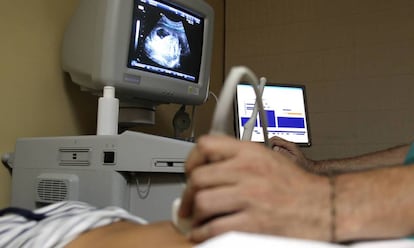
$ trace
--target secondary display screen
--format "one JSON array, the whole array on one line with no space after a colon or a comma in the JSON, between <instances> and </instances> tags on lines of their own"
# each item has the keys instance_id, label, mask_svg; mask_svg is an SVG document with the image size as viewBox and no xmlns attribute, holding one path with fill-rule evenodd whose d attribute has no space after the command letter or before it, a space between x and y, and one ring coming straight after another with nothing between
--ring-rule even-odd
<instances>
[{"instance_id":1,"label":"secondary display screen","mask_svg":"<svg viewBox=\"0 0 414 248\"><path fill-rule=\"evenodd\" d=\"M311 144L308 123L305 92L305 87L300 85L266 85L264 89L262 99L268 125L268 137L278 136L289 141L302 145L308 146ZM235 109L236 132L239 138L241 138L244 130L243 126L251 117L256 99L256 96L252 87L250 84L239 84L237 87ZM252 141L260 142L264 142L264 137L260 119L258 115L252 135Z\"/></svg>"},{"instance_id":2,"label":"secondary display screen","mask_svg":"<svg viewBox=\"0 0 414 248\"><path fill-rule=\"evenodd\" d=\"M198 83L200 71L203 41L204 23L203 18L170 3L162 1L148 0L134 0L132 29L128 57L128 67L134 69L142 70L172 77L184 80L191 82Z\"/></svg>"}]
</instances>

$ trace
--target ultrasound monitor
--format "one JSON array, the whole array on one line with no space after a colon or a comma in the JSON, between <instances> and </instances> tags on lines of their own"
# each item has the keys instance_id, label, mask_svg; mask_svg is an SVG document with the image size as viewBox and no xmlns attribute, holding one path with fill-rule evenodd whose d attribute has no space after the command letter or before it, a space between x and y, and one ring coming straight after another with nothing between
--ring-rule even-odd
<instances>
[{"instance_id":1,"label":"ultrasound monitor","mask_svg":"<svg viewBox=\"0 0 414 248\"><path fill-rule=\"evenodd\" d=\"M293 85L267 84L264 89L262 97L265 114L267 119L268 133L269 137L277 136L302 146L310 146L311 144L305 89L304 85ZM250 84L239 83L237 86L235 101L235 127L237 137L241 139L244 130L243 125L250 119L254 106L256 98L253 88ZM264 142L262 126L259 116L257 116L256 123L254 127L251 140L257 142Z\"/></svg>"},{"instance_id":2,"label":"ultrasound monitor","mask_svg":"<svg viewBox=\"0 0 414 248\"><path fill-rule=\"evenodd\" d=\"M145 104L152 106L165 103L173 103L195 105L203 103L206 99L208 94L213 37L214 15L213 9L202 0L80 0L79 5L65 32L62 51L63 70L69 73L72 81L80 85L84 90L101 93L103 86L114 86L118 97L121 102Z\"/></svg>"}]
</instances>

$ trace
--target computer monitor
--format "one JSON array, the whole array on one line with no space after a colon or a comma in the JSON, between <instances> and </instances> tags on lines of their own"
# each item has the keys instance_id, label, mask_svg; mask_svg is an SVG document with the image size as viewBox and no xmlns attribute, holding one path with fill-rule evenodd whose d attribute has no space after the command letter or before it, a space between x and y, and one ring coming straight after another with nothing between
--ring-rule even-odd
<instances>
[{"instance_id":1,"label":"computer monitor","mask_svg":"<svg viewBox=\"0 0 414 248\"><path fill-rule=\"evenodd\" d=\"M264 88L262 99L268 126L268 134L269 138L273 136L278 136L302 146L311 146L306 97L305 86L301 85L293 85L267 84ZM237 85L234 108L235 118L234 116L236 133L237 137L241 138L243 134L243 126L250 119L255 103L256 97L252 85L241 83ZM260 119L258 115L253 131L251 140L257 142L264 142L264 138Z\"/></svg>"},{"instance_id":2,"label":"computer monitor","mask_svg":"<svg viewBox=\"0 0 414 248\"><path fill-rule=\"evenodd\" d=\"M213 38L214 14L213 9L202 0L81 0L64 34L62 53L63 70L68 72L72 81L89 91L101 93L104 86L114 86L120 102L147 104L151 106L166 103L175 103L193 105L201 104L205 101L208 95Z\"/></svg>"}]
</instances>

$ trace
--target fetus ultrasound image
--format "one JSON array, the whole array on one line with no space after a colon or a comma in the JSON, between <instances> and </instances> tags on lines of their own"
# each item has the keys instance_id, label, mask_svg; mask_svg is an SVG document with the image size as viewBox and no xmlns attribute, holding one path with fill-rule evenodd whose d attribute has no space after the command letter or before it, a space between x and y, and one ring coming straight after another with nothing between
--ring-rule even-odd
<instances>
[{"instance_id":1,"label":"fetus ultrasound image","mask_svg":"<svg viewBox=\"0 0 414 248\"><path fill-rule=\"evenodd\" d=\"M180 60L181 56L185 56L191 53L187 38L185 32L183 24L181 21L177 22L172 21L163 15L151 32L146 38L144 47L146 55L152 60L158 64L170 68L180 68Z\"/></svg>"},{"instance_id":2,"label":"fetus ultrasound image","mask_svg":"<svg viewBox=\"0 0 414 248\"><path fill-rule=\"evenodd\" d=\"M135 0L134 3L132 28L128 59L128 68L153 72L171 77L183 79L194 83L198 82L201 63L203 41L204 21L201 17L197 17L186 11L179 9L160 0L154 0L150 2L139 0Z\"/></svg>"}]
</instances>

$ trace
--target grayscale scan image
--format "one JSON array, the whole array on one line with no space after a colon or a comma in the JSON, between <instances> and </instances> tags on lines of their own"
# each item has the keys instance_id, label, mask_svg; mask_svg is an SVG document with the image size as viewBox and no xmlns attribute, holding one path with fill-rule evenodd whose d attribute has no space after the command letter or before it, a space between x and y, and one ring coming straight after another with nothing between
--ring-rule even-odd
<instances>
[{"instance_id":1,"label":"grayscale scan image","mask_svg":"<svg viewBox=\"0 0 414 248\"><path fill-rule=\"evenodd\" d=\"M168 68L180 68L180 57L182 56L189 55L191 51L189 45L184 28L182 21L175 22L169 19L165 16L162 16L148 36L146 37L144 49L146 54L151 60L160 65L164 66Z\"/></svg>"}]
</instances>

